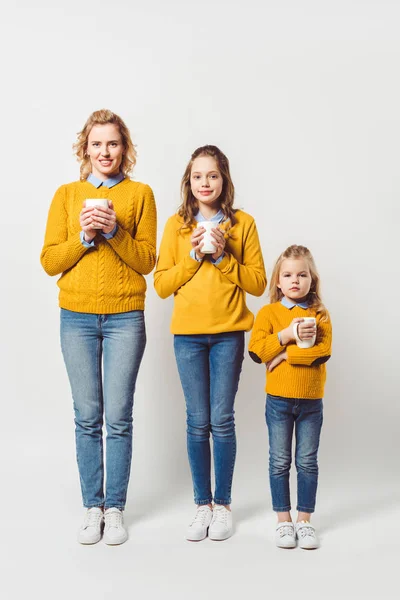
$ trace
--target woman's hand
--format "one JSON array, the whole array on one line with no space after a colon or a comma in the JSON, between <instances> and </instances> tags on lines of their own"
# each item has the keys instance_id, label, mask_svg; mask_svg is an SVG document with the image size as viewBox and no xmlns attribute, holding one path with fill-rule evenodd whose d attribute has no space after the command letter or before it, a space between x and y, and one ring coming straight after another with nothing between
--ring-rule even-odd
<instances>
[{"instance_id":1,"label":"woman's hand","mask_svg":"<svg viewBox=\"0 0 400 600\"><path fill-rule=\"evenodd\" d=\"M201 250L204 244L203 240L205 231L205 227L199 227L195 228L191 237L191 241L192 247L195 251L196 256L200 259L204 258L205 254L201 252Z\"/></svg>"},{"instance_id":2,"label":"woman's hand","mask_svg":"<svg viewBox=\"0 0 400 600\"><path fill-rule=\"evenodd\" d=\"M99 229L105 234L111 233L115 227L117 221L115 212L111 201L108 201L109 205L107 209L101 206L96 206L93 211L92 215L93 225L94 228Z\"/></svg>"},{"instance_id":3,"label":"woman's hand","mask_svg":"<svg viewBox=\"0 0 400 600\"><path fill-rule=\"evenodd\" d=\"M223 255L226 242L225 239L224 234L220 229L216 227L211 229L211 236L213 237L215 241L216 251L212 256L212 257L215 261Z\"/></svg>"},{"instance_id":4,"label":"woman's hand","mask_svg":"<svg viewBox=\"0 0 400 600\"><path fill-rule=\"evenodd\" d=\"M84 240L89 243L93 240L96 235L97 231L93 226L93 218L92 220L93 207L89 207L87 208L84 206L80 214L80 226L84 233Z\"/></svg>"},{"instance_id":5,"label":"woman's hand","mask_svg":"<svg viewBox=\"0 0 400 600\"><path fill-rule=\"evenodd\" d=\"M270 361L266 363L266 367L268 372L272 372L282 361L287 360L287 355L286 351L283 351Z\"/></svg>"}]
</instances>

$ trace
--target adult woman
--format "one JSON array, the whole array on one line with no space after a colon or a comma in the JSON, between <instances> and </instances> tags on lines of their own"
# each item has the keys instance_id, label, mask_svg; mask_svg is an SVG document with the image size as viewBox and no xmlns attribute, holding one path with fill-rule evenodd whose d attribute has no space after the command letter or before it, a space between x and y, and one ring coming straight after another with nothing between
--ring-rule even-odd
<instances>
[{"instance_id":1,"label":"adult woman","mask_svg":"<svg viewBox=\"0 0 400 600\"><path fill-rule=\"evenodd\" d=\"M132 415L134 388L146 341L144 311L146 283L144 277L154 268L156 241L156 209L152 191L148 185L131 181L128 176L136 162L136 154L128 129L120 117L107 109L93 112L85 124L74 147L80 164L80 180L60 187L55 195L50 208L41 260L44 269L50 275L62 274L58 281L61 312L61 345L74 401L77 458L84 506L87 510L83 524L78 533L78 541L85 544L95 543L100 540L104 524L104 541L109 544L121 544L128 538L123 522L132 451ZM107 432L106 455L106 488L104 493L103 439L102 433L104 411ZM108 206L84 206L88 198L107 200Z\"/></svg>"},{"instance_id":2,"label":"adult woman","mask_svg":"<svg viewBox=\"0 0 400 600\"><path fill-rule=\"evenodd\" d=\"M217 147L208 145L197 149L192 155L183 177L181 186L183 201L178 213L169 219L165 228L154 278L156 291L163 299L174 293L174 310L171 327L177 364L186 401L187 415L187 445L197 509L195 517L187 531L187 540L200 541L208 534L211 539L220 540L228 538L232 534L231 489L236 451L236 442L234 416L234 402L238 386L244 352L244 332L252 329L253 315L246 306L245 293L261 296L266 286L266 280L262 255L254 219L244 211L233 209L234 187L231 179L228 159ZM215 252L208 255L202 252L206 221L213 223L212 233ZM210 431L213 437L215 477L215 494L211 492L210 469Z\"/></svg>"}]
</instances>

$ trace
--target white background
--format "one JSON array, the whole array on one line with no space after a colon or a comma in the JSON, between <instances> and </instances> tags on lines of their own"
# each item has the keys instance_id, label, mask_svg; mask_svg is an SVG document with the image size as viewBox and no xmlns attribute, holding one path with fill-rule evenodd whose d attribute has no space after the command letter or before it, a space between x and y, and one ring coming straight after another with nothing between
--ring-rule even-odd
<instances>
[{"instance_id":1,"label":"white background","mask_svg":"<svg viewBox=\"0 0 400 600\"><path fill-rule=\"evenodd\" d=\"M253 0L98 2L22 1L4 9L1 43L3 93L1 132L2 195L1 316L2 416L1 441L2 520L1 535L4 598L107 598L139 594L143 597L192 598L240 595L290 597L394 598L399 532L399 362L398 355L400 130L399 29L400 6L396 1ZM82 515L75 457L71 397L59 346L56 280L44 275L39 260L49 204L57 187L80 176L70 147L90 112L108 107L124 118L139 149L135 179L151 184L157 199L160 237L166 220L178 207L180 178L194 148L207 143L216 144L228 155L237 192L235 204L256 217L269 277L277 255L292 242L311 248L321 275L324 300L331 313L334 329L333 357L328 364L324 426L320 452L320 488L315 522L321 534L322 546L318 552L277 551L273 539L274 522L268 488L268 448L264 414L264 369L246 357L237 402L238 455L234 483L235 536L225 543L188 544L182 537L193 512L190 476L186 458L184 402L174 361L169 323L173 299L159 300L149 275L146 311L148 344L139 376L135 401L135 443L129 499L126 514L131 540L119 548L78 546L74 537ZM266 296L247 300L255 312L268 300Z\"/></svg>"}]
</instances>

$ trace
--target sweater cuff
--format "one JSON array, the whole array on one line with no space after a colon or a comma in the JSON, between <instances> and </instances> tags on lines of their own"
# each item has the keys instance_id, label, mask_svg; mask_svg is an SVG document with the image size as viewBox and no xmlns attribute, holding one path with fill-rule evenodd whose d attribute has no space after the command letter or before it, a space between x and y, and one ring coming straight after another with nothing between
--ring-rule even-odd
<instances>
[{"instance_id":1,"label":"sweater cuff","mask_svg":"<svg viewBox=\"0 0 400 600\"><path fill-rule=\"evenodd\" d=\"M113 230L109 233L105 233L101 232L101 234L104 238L108 240L113 238L116 234L118 227L118 225L116 224Z\"/></svg>"},{"instance_id":2,"label":"sweater cuff","mask_svg":"<svg viewBox=\"0 0 400 600\"><path fill-rule=\"evenodd\" d=\"M223 257L220 262L216 262L214 263L216 267L222 271L228 267L229 265L230 259L227 253L224 253Z\"/></svg>"}]
</instances>

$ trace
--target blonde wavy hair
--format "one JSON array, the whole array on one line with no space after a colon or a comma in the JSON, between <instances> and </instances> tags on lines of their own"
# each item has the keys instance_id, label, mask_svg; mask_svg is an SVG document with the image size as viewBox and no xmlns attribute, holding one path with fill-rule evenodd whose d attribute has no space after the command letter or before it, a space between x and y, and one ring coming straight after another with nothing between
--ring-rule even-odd
<instances>
[{"instance_id":1,"label":"blonde wavy hair","mask_svg":"<svg viewBox=\"0 0 400 600\"><path fill-rule=\"evenodd\" d=\"M276 262L273 270L270 282L269 293L271 303L277 302L281 300L283 296L282 290L278 287L282 263L286 259L304 259L308 266L311 276L312 283L308 294L306 300L309 307L321 315L321 321L328 321L328 313L321 300L320 283L320 278L313 258L308 248L300 245L292 245L285 250L279 257Z\"/></svg>"},{"instance_id":2,"label":"blonde wavy hair","mask_svg":"<svg viewBox=\"0 0 400 600\"><path fill-rule=\"evenodd\" d=\"M80 180L86 180L91 172L91 165L90 158L87 154L88 140L90 132L94 125L98 125L113 124L117 126L121 135L124 148L123 158L121 164L120 169L126 177L131 173L136 163L137 153L131 138L129 130L122 119L118 115L107 109L102 109L92 113L87 120L82 130L77 135L77 140L73 147L74 152L80 164Z\"/></svg>"},{"instance_id":3,"label":"blonde wavy hair","mask_svg":"<svg viewBox=\"0 0 400 600\"><path fill-rule=\"evenodd\" d=\"M224 220L230 219L231 227L237 222L234 215L235 211L233 207L235 190L230 173L229 160L218 147L211 145L206 145L196 149L193 153L184 173L181 183L181 192L182 202L178 210L178 214L183 218L184 223L182 228L190 228L195 222L195 216L199 210L198 202L192 192L190 179L191 175L192 166L196 158L203 156L208 156L215 159L223 180L223 185L221 194L219 198L220 207L224 215Z\"/></svg>"}]
</instances>

